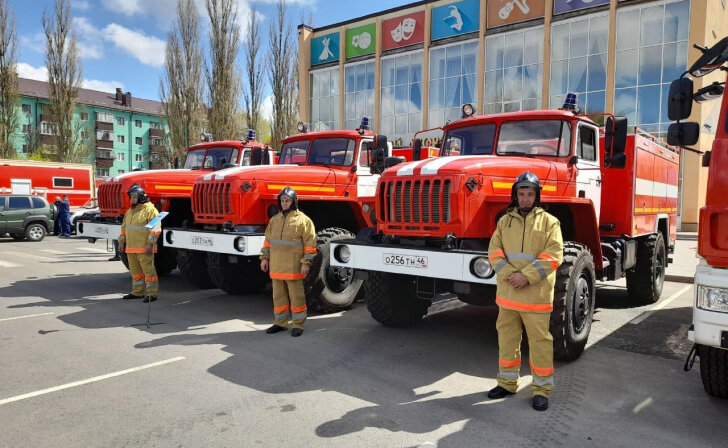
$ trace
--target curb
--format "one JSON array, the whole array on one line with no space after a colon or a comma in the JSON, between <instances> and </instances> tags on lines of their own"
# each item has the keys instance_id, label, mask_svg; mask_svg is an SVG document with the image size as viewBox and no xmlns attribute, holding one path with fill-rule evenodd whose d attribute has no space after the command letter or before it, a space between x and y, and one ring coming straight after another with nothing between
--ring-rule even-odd
<instances>
[{"instance_id":1,"label":"curb","mask_svg":"<svg viewBox=\"0 0 728 448\"><path fill-rule=\"evenodd\" d=\"M687 283L691 284L694 283L694 276L676 275L665 274L665 281L681 283Z\"/></svg>"}]
</instances>

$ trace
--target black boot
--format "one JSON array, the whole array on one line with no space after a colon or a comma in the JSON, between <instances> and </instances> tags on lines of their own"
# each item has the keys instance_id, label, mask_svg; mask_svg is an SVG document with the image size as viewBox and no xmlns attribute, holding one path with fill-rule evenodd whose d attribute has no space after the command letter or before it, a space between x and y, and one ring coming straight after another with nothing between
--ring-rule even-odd
<instances>
[{"instance_id":1,"label":"black boot","mask_svg":"<svg viewBox=\"0 0 728 448\"><path fill-rule=\"evenodd\" d=\"M123 300L138 299L142 299L143 297L144 296L139 296L132 294L128 294L122 297Z\"/></svg>"},{"instance_id":2,"label":"black boot","mask_svg":"<svg viewBox=\"0 0 728 448\"><path fill-rule=\"evenodd\" d=\"M490 390L487 395L489 399L499 399L514 394L514 392L511 392L504 388L500 386L496 386L496 387Z\"/></svg>"},{"instance_id":3,"label":"black boot","mask_svg":"<svg viewBox=\"0 0 728 448\"><path fill-rule=\"evenodd\" d=\"M297 328L293 328L291 331L291 336L294 337L298 337L302 335L303 331L303 329Z\"/></svg>"},{"instance_id":4,"label":"black boot","mask_svg":"<svg viewBox=\"0 0 728 448\"><path fill-rule=\"evenodd\" d=\"M273 334L279 332L288 330L287 329L287 328L279 326L274 324L274 325L265 330L267 334Z\"/></svg>"},{"instance_id":5,"label":"black boot","mask_svg":"<svg viewBox=\"0 0 728 448\"><path fill-rule=\"evenodd\" d=\"M108 259L108 261L120 261L121 259L119 255L117 255L113 256L114 257Z\"/></svg>"},{"instance_id":6,"label":"black boot","mask_svg":"<svg viewBox=\"0 0 728 448\"><path fill-rule=\"evenodd\" d=\"M156 301L157 299L157 297L153 296L145 296L142 301L143 303L147 303Z\"/></svg>"},{"instance_id":7,"label":"black boot","mask_svg":"<svg viewBox=\"0 0 728 448\"><path fill-rule=\"evenodd\" d=\"M540 411L544 411L548 409L548 398L544 396L540 395L534 395L533 397L532 406L535 410Z\"/></svg>"}]
</instances>

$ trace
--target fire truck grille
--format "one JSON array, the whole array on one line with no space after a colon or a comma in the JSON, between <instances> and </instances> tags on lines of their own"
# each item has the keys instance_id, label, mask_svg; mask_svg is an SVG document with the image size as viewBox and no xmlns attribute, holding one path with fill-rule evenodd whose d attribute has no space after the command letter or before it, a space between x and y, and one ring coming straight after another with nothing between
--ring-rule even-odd
<instances>
[{"instance_id":1,"label":"fire truck grille","mask_svg":"<svg viewBox=\"0 0 728 448\"><path fill-rule=\"evenodd\" d=\"M451 181L446 179L437 179L435 180L409 180L391 181L383 183L379 191L380 220L389 223L450 223L450 199Z\"/></svg>"},{"instance_id":2,"label":"fire truck grille","mask_svg":"<svg viewBox=\"0 0 728 448\"><path fill-rule=\"evenodd\" d=\"M110 182L106 183L99 184L98 192L99 208L104 211L121 210L124 208L124 203L123 199L125 194L122 190L122 184L118 182Z\"/></svg>"},{"instance_id":3,"label":"fire truck grille","mask_svg":"<svg viewBox=\"0 0 728 448\"><path fill-rule=\"evenodd\" d=\"M206 181L196 183L193 188L192 197L192 203L193 211L198 218L205 219L222 219L231 212L229 194L231 190L231 183L226 181Z\"/></svg>"}]
</instances>

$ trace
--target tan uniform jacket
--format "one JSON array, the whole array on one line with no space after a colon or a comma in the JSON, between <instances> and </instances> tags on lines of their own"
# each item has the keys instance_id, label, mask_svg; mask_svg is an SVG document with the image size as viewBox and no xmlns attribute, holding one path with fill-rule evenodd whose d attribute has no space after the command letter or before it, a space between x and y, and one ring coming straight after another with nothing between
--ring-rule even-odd
<instances>
[{"instance_id":1,"label":"tan uniform jacket","mask_svg":"<svg viewBox=\"0 0 728 448\"><path fill-rule=\"evenodd\" d=\"M142 204L138 204L134 207L130 207L125 214L121 227L119 242L126 244L126 253L145 253L145 246L149 245L153 245L153 252L157 253L156 241L161 232L161 224L158 224L151 229L149 229L144 226L160 213L150 201Z\"/></svg>"},{"instance_id":2,"label":"tan uniform jacket","mask_svg":"<svg viewBox=\"0 0 728 448\"><path fill-rule=\"evenodd\" d=\"M563 244L559 220L539 207L535 207L524 219L515 208L510 209L507 214L499 219L496 230L491 238L488 252L490 262L497 274L496 303L502 307L519 311L550 312L552 307L556 271L563 259ZM529 285L517 290L507 282L508 275L519 272L527 277Z\"/></svg>"},{"instance_id":3,"label":"tan uniform jacket","mask_svg":"<svg viewBox=\"0 0 728 448\"><path fill-rule=\"evenodd\" d=\"M288 280L302 279L306 276L301 273L301 264L310 264L315 256L317 251L316 231L313 222L302 211L294 210L286 214L278 213L271 219L266 229L264 244L260 258L270 260L269 270L271 279Z\"/></svg>"}]
</instances>

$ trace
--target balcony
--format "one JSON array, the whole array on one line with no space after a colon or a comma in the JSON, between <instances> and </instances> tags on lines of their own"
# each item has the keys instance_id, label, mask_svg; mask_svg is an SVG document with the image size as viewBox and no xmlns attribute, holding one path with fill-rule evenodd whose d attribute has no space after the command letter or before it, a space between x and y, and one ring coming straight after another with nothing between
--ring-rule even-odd
<instances>
[{"instance_id":1,"label":"balcony","mask_svg":"<svg viewBox=\"0 0 728 448\"><path fill-rule=\"evenodd\" d=\"M96 166L99 168L108 168L112 167L114 163L115 157L114 153L112 151L102 150L96 150Z\"/></svg>"},{"instance_id":2,"label":"balcony","mask_svg":"<svg viewBox=\"0 0 728 448\"><path fill-rule=\"evenodd\" d=\"M113 149L114 144L112 140L107 140L97 139L96 142L96 147L98 148L109 149Z\"/></svg>"},{"instance_id":3,"label":"balcony","mask_svg":"<svg viewBox=\"0 0 728 448\"><path fill-rule=\"evenodd\" d=\"M43 111L45 112L40 114L40 121L43 122L55 123L58 122L57 116L48 112Z\"/></svg>"},{"instance_id":4,"label":"balcony","mask_svg":"<svg viewBox=\"0 0 728 448\"><path fill-rule=\"evenodd\" d=\"M96 121L96 130L99 131L109 131L113 132L114 128L114 127L113 123L102 122L100 121Z\"/></svg>"},{"instance_id":5,"label":"balcony","mask_svg":"<svg viewBox=\"0 0 728 448\"><path fill-rule=\"evenodd\" d=\"M166 147L163 145L151 144L150 142L149 146L149 150L150 154L162 154L166 152Z\"/></svg>"},{"instance_id":6,"label":"balcony","mask_svg":"<svg viewBox=\"0 0 728 448\"><path fill-rule=\"evenodd\" d=\"M163 138L164 136L164 130L162 129L158 129L150 128L149 131L149 136L150 138L155 137Z\"/></svg>"},{"instance_id":7,"label":"balcony","mask_svg":"<svg viewBox=\"0 0 728 448\"><path fill-rule=\"evenodd\" d=\"M59 136L47 134L40 134L39 140L40 144L45 145L53 145L53 146L57 145L58 137Z\"/></svg>"}]
</instances>

